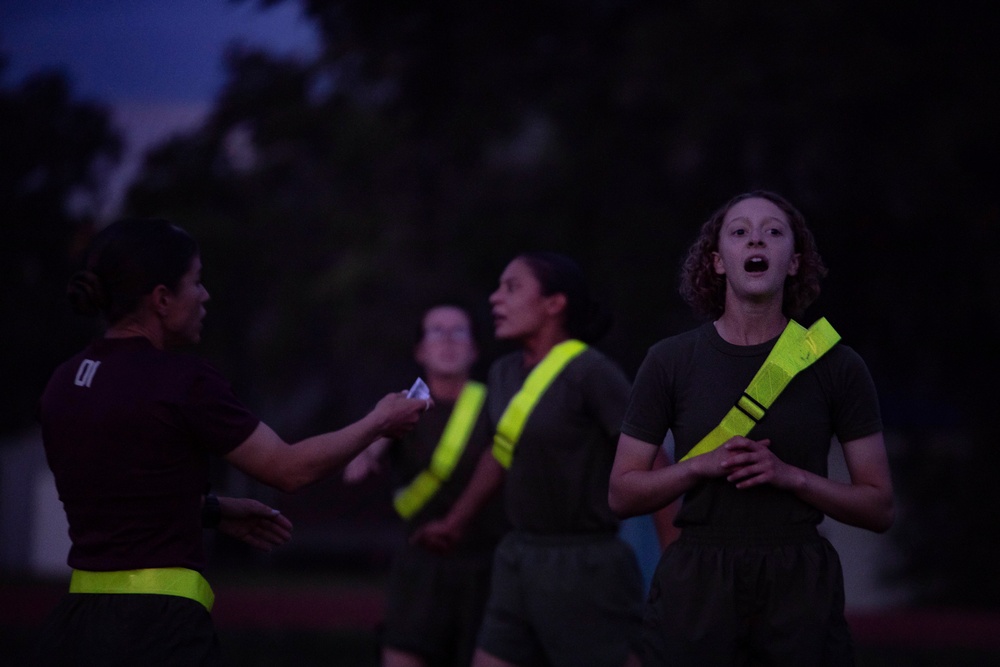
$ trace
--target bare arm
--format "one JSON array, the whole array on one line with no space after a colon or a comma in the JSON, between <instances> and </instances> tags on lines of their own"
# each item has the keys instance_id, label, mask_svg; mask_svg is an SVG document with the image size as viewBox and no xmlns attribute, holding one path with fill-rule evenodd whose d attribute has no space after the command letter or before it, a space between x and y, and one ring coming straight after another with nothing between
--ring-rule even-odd
<instances>
[{"instance_id":1,"label":"bare arm","mask_svg":"<svg viewBox=\"0 0 1000 667\"><path fill-rule=\"evenodd\" d=\"M679 530L673 523L680 506L680 498L666 506L652 513L652 517L660 548L663 549L675 540L679 535ZM666 467L671 464L662 447L659 447L654 462L654 469Z\"/></svg>"},{"instance_id":2,"label":"bare arm","mask_svg":"<svg viewBox=\"0 0 1000 667\"><path fill-rule=\"evenodd\" d=\"M374 440L382 436L393 437L403 434L415 425L421 413L429 404L427 400L406 397L401 393L392 393L380 400L373 410L361 419L339 430L310 437L291 445L285 442L266 424L260 423L248 439L225 456L231 464L259 481L286 492L295 492L336 472Z\"/></svg>"},{"instance_id":3,"label":"bare arm","mask_svg":"<svg viewBox=\"0 0 1000 667\"><path fill-rule=\"evenodd\" d=\"M838 482L792 466L781 461L765 446L755 443L748 445L724 445L721 449L728 449L729 456L724 464L733 470L728 479L741 489L763 484L769 484L788 490L837 521L877 532L887 531L894 521L893 493L890 472L882 432L874 434L842 444L850 479L849 483Z\"/></svg>"},{"instance_id":4,"label":"bare arm","mask_svg":"<svg viewBox=\"0 0 1000 667\"><path fill-rule=\"evenodd\" d=\"M343 477L344 481L350 484L360 483L371 475L376 474L381 471L381 458L391 443L392 439L383 437L376 440L354 457L347 465L344 470Z\"/></svg>"},{"instance_id":5,"label":"bare arm","mask_svg":"<svg viewBox=\"0 0 1000 667\"><path fill-rule=\"evenodd\" d=\"M461 539L468 525L485 505L501 488L507 472L495 458L489 449L481 455L471 479L449 512L444 518L424 524L414 532L411 541L434 551L447 551L453 548Z\"/></svg>"},{"instance_id":6,"label":"bare arm","mask_svg":"<svg viewBox=\"0 0 1000 667\"><path fill-rule=\"evenodd\" d=\"M675 464L659 467L654 464L659 446L622 434L619 439L609 485L609 506L621 518L654 512L669 505L702 480L722 476L730 472L723 464L722 448Z\"/></svg>"}]
</instances>

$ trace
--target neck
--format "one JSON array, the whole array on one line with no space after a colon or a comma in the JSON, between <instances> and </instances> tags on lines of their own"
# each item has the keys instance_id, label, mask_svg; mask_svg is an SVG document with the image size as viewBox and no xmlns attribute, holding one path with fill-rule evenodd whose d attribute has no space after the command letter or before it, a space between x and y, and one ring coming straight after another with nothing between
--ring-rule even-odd
<instances>
[{"instance_id":1,"label":"neck","mask_svg":"<svg viewBox=\"0 0 1000 667\"><path fill-rule=\"evenodd\" d=\"M428 374L427 383L433 397L443 400L453 402L457 400L464 386L468 380L467 375L442 375Z\"/></svg>"},{"instance_id":2,"label":"neck","mask_svg":"<svg viewBox=\"0 0 1000 667\"><path fill-rule=\"evenodd\" d=\"M522 340L522 355L524 367L529 368L538 364L549 352L554 346L569 339L568 333L561 327L547 327Z\"/></svg>"},{"instance_id":3,"label":"neck","mask_svg":"<svg viewBox=\"0 0 1000 667\"><path fill-rule=\"evenodd\" d=\"M754 345L766 342L780 335L788 323L788 318L784 316L779 307L776 309L772 307L758 308L751 306L745 306L736 308L727 308L715 323L716 330L726 342L736 345Z\"/></svg>"},{"instance_id":4,"label":"neck","mask_svg":"<svg viewBox=\"0 0 1000 667\"><path fill-rule=\"evenodd\" d=\"M125 319L109 327L105 333L104 338L111 338L143 337L147 339L156 347L160 349L164 349L165 343L162 333L159 332L157 327L150 326L140 321Z\"/></svg>"}]
</instances>

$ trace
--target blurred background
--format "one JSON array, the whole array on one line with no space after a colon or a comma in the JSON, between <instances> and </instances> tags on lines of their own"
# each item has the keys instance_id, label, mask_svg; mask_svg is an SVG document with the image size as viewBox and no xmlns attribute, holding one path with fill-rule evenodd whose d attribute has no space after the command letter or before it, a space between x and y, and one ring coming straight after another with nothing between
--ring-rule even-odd
<instances>
[{"instance_id":1,"label":"blurred background","mask_svg":"<svg viewBox=\"0 0 1000 667\"><path fill-rule=\"evenodd\" d=\"M5 1L0 9L0 312L0 636L18 654L65 586L65 521L46 468L34 416L35 403L52 369L102 330L71 314L63 290L90 235L119 216L167 216L199 238L211 300L199 350L231 379L237 394L288 441L358 419L386 392L408 387L418 369L410 360L420 314L427 304L444 296L474 303L487 333L483 367L500 350L488 340L488 297L506 261L523 248L556 249L577 257L617 322L602 346L632 376L651 343L697 324L676 293L679 262L702 222L732 195L755 188L778 190L804 211L831 272L806 321L825 315L868 363L879 389L899 508L897 523L886 536L824 523L840 551L848 580L848 606L864 664L995 664L1000 654L1000 578L996 565L1000 504L991 384L998 372L1000 208L997 203L1000 101L1000 6L989 2L689 2L622 0L459 2L292 0ZM212 544L218 625L234 664L374 664L382 578L399 534L382 477L349 489L333 479L291 496L262 487L220 464L214 474L219 493L254 496L280 507L297 526L293 543L264 558L220 538ZM637 537L643 561L655 560L655 545Z\"/></svg>"}]
</instances>

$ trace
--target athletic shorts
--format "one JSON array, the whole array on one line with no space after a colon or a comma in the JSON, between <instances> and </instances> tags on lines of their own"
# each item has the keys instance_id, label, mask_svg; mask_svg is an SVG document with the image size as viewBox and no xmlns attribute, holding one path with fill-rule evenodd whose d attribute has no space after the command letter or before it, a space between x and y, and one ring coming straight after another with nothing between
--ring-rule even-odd
<instances>
[{"instance_id":1,"label":"athletic shorts","mask_svg":"<svg viewBox=\"0 0 1000 667\"><path fill-rule=\"evenodd\" d=\"M88 594L71 593L66 595L48 617L41 631L37 665L48 667L177 667L215 667L222 664L218 640L210 614L200 603L184 597L150 594Z\"/></svg>"},{"instance_id":2,"label":"athletic shorts","mask_svg":"<svg viewBox=\"0 0 1000 667\"><path fill-rule=\"evenodd\" d=\"M853 646L844 613L844 588L840 560L832 545L811 526L761 529L684 528L679 538L666 549L656 569L647 602L643 629L644 667L676 667L713 665L838 666L853 665Z\"/></svg>"},{"instance_id":3,"label":"athletic shorts","mask_svg":"<svg viewBox=\"0 0 1000 667\"><path fill-rule=\"evenodd\" d=\"M642 578L633 550L613 534L561 536L539 536L516 532L506 535L495 555L492 590L479 638L479 647L493 656L520 666L549 665L556 667L622 667L629 653L638 653L640 646L642 602Z\"/></svg>"},{"instance_id":4,"label":"athletic shorts","mask_svg":"<svg viewBox=\"0 0 1000 667\"><path fill-rule=\"evenodd\" d=\"M421 656L431 665L469 665L476 645L476 638L489 593L492 553L467 554L440 556L408 544L394 558L389 577L386 620L382 640L383 646Z\"/></svg>"}]
</instances>

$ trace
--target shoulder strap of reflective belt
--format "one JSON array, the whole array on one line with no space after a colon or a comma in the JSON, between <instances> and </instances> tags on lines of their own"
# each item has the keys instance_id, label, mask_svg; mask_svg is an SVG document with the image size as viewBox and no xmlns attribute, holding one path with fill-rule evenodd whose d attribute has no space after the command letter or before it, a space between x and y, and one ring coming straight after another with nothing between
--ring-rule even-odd
<instances>
[{"instance_id":1,"label":"shoulder strap of reflective belt","mask_svg":"<svg viewBox=\"0 0 1000 667\"><path fill-rule=\"evenodd\" d=\"M469 381L465 384L456 402L451 415L439 441L435 448L428 468L417 475L410 483L395 494L393 503L396 510L403 518L408 519L417 513L438 490L443 482L449 479L468 442L470 436L482 408L486 394L486 387L481 383Z\"/></svg>"},{"instance_id":2,"label":"shoulder strap of reflective belt","mask_svg":"<svg viewBox=\"0 0 1000 667\"><path fill-rule=\"evenodd\" d=\"M680 461L712 451L735 435L747 435L756 423L763 419L766 412L795 375L809 366L827 352L840 340L840 336L825 318L820 318L808 330L791 319L764 362L743 394L725 416L720 424L690 450Z\"/></svg>"},{"instance_id":3,"label":"shoulder strap of reflective belt","mask_svg":"<svg viewBox=\"0 0 1000 667\"><path fill-rule=\"evenodd\" d=\"M514 452L527 420L544 392L570 361L587 349L587 345L579 340L569 339L553 347L546 356L528 375L521 389L514 395L497 424L492 451L494 456L504 468L509 468Z\"/></svg>"}]
</instances>

